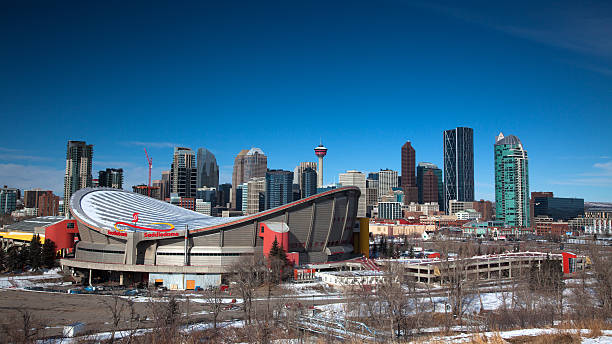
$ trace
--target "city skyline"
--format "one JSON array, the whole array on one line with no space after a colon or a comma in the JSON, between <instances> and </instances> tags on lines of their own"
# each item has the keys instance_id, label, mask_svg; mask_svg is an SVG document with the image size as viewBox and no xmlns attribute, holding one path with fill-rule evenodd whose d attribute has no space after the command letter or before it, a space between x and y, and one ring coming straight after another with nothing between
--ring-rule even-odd
<instances>
[{"instance_id":1,"label":"city skyline","mask_svg":"<svg viewBox=\"0 0 612 344\"><path fill-rule=\"evenodd\" d=\"M559 31L554 21L563 22L565 14L542 4L497 4L492 7L409 4L386 2L384 7L356 2L347 14L345 6L329 3L322 12L320 4L260 4L254 9L248 4L234 11L227 5L182 4L167 12L154 6L149 10L162 20L152 22L134 5L127 4L119 11L111 6L93 10L90 4L77 4L68 11L48 5L10 4L1 13L0 27L5 31L2 74L1 117L12 125L0 144L0 180L9 187L49 189L62 196L66 141L81 140L94 145L93 171L123 167L125 190L147 181L147 167L143 146L153 158L152 180L159 179L163 170L169 170L173 146L206 147L216 156L220 169L220 183L230 182L233 159L241 148L260 147L268 156L270 169L291 169L300 162L313 160L312 149L321 139L330 150L325 160L325 184L333 183L346 169L370 172L386 168L401 171L397 150L407 139L414 144L417 163L427 161L442 167L442 130L462 126L474 128L474 163L475 199L494 200L494 162L491 142L500 131L516 134L530 151L530 190L554 192L561 197L581 197L588 201L612 201L612 145L606 136L612 122L608 112L612 105L610 49L599 40L610 26L594 28L583 18L604 16L610 6L602 3L584 7L580 4L565 3L572 13L583 13ZM162 18L170 14L184 18L182 27L167 26ZM111 28L107 18L120 11L131 19L118 18ZM363 20L373 13L385 20L373 24ZM229 31L218 30L220 17L225 19ZM538 30L538 18L545 18L546 30ZM134 25L142 26L146 35L129 29ZM568 144L553 145L550 140L561 138ZM179 114L185 121L163 121ZM278 25L290 28L280 34ZM59 23L47 18L64 17ZM519 15L529 10L531 18ZM39 22L35 28L24 23ZM288 18L278 24L277 17Z\"/></svg>"}]
</instances>

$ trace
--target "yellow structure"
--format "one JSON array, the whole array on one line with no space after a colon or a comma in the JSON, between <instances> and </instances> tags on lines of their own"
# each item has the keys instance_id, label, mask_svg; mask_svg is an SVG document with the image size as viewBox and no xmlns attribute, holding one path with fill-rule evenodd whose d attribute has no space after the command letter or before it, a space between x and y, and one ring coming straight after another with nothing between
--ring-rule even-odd
<instances>
[{"instance_id":1,"label":"yellow structure","mask_svg":"<svg viewBox=\"0 0 612 344\"><path fill-rule=\"evenodd\" d=\"M7 240L19 241L24 242L28 242L32 241L34 234L35 233L27 232L17 232L14 231L10 232L0 232L0 238ZM43 234L39 234L39 241L44 244L45 235Z\"/></svg>"},{"instance_id":2,"label":"yellow structure","mask_svg":"<svg viewBox=\"0 0 612 344\"><path fill-rule=\"evenodd\" d=\"M360 230L358 240L358 245L357 245L359 252L363 254L367 258L369 258L369 224L370 218L358 218Z\"/></svg>"}]
</instances>

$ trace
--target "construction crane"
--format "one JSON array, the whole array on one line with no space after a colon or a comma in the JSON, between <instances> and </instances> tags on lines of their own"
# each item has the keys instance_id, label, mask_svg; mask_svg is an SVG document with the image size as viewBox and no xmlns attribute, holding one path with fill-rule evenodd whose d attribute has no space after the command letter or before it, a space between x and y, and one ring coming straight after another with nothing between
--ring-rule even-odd
<instances>
[{"instance_id":1,"label":"construction crane","mask_svg":"<svg viewBox=\"0 0 612 344\"><path fill-rule=\"evenodd\" d=\"M150 198L151 188L151 176L152 162L152 158L149 157L147 151L145 147L144 149L145 153L148 164L148 185L147 192L148 190L148 195Z\"/></svg>"}]
</instances>

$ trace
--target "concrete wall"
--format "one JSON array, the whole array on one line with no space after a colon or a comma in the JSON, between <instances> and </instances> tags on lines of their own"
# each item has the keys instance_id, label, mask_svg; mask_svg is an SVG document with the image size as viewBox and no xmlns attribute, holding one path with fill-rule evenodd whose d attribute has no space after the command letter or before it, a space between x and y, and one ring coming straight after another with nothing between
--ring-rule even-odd
<instances>
[{"instance_id":1,"label":"concrete wall","mask_svg":"<svg viewBox=\"0 0 612 344\"><path fill-rule=\"evenodd\" d=\"M155 285L156 280L161 280L164 287L175 290L185 290L188 283L187 281L195 281L194 286L205 289L209 287L215 287L221 284L221 274L177 274L155 273L149 273L149 285Z\"/></svg>"}]
</instances>

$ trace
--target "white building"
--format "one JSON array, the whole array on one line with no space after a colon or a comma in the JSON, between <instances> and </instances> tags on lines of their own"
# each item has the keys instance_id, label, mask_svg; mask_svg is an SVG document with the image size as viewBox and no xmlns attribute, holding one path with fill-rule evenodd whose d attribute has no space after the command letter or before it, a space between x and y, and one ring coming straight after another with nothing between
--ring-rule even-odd
<instances>
[{"instance_id":1,"label":"white building","mask_svg":"<svg viewBox=\"0 0 612 344\"><path fill-rule=\"evenodd\" d=\"M378 218L383 219L399 219L403 218L402 209L402 202L378 202Z\"/></svg>"},{"instance_id":2,"label":"white building","mask_svg":"<svg viewBox=\"0 0 612 344\"><path fill-rule=\"evenodd\" d=\"M212 209L211 202L207 202L201 199L196 199L196 205L195 203L196 212L206 215L212 216L211 211L212 213Z\"/></svg>"},{"instance_id":3,"label":"white building","mask_svg":"<svg viewBox=\"0 0 612 344\"><path fill-rule=\"evenodd\" d=\"M473 209L469 209L465 210L459 211L454 214L457 218L457 220L468 220L470 221L475 220L479 220L482 216L481 214Z\"/></svg>"},{"instance_id":4,"label":"white building","mask_svg":"<svg viewBox=\"0 0 612 344\"><path fill-rule=\"evenodd\" d=\"M357 217L366 217L366 175L358 171L350 170L345 173L339 173L339 184L342 186L355 186L359 188L361 193L358 203Z\"/></svg>"},{"instance_id":5,"label":"white building","mask_svg":"<svg viewBox=\"0 0 612 344\"><path fill-rule=\"evenodd\" d=\"M337 286L347 286L370 285L375 285L383 281L386 277L384 273L380 271L368 270L357 270L355 271L339 271L317 272L315 277L319 277L323 282Z\"/></svg>"},{"instance_id":6,"label":"white building","mask_svg":"<svg viewBox=\"0 0 612 344\"><path fill-rule=\"evenodd\" d=\"M398 172L391 170L381 170L378 172L379 178L379 190L378 194L379 200L383 196L391 193L391 189L398 186Z\"/></svg>"},{"instance_id":7,"label":"white building","mask_svg":"<svg viewBox=\"0 0 612 344\"><path fill-rule=\"evenodd\" d=\"M449 215L453 215L458 212L463 211L470 209L474 210L473 203L474 202L465 202L454 200L449 200L448 205L448 213Z\"/></svg>"}]
</instances>

